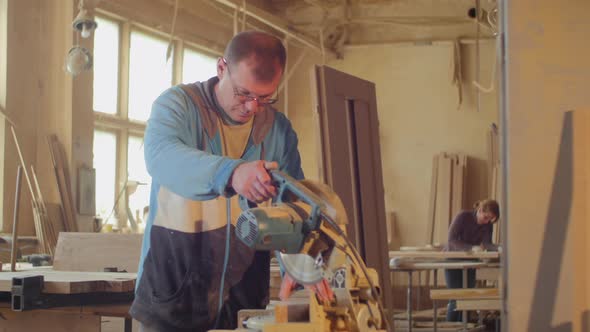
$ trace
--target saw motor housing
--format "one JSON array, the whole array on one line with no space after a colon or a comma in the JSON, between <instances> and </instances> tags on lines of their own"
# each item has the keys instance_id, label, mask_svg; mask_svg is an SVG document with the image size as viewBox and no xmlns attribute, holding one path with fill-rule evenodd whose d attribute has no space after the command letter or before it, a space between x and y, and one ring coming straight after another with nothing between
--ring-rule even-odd
<instances>
[{"instance_id":1,"label":"saw motor housing","mask_svg":"<svg viewBox=\"0 0 590 332\"><path fill-rule=\"evenodd\" d=\"M327 185L307 180L298 181L281 172L271 170L271 175L277 187L278 193L269 207L261 207L253 206L241 197L240 204L243 211L236 224L236 234L246 245L257 250L275 251L280 264L294 280L304 285L312 285L324 279L328 281L336 297L335 303L320 303L312 296L310 303L310 320L328 327L345 326L350 331L379 330L384 321L375 289L378 284L378 277L374 269L367 269L358 255L353 255L350 242L346 239L345 228L347 221L346 212L340 199ZM270 324L263 331L274 331Z\"/></svg>"}]
</instances>

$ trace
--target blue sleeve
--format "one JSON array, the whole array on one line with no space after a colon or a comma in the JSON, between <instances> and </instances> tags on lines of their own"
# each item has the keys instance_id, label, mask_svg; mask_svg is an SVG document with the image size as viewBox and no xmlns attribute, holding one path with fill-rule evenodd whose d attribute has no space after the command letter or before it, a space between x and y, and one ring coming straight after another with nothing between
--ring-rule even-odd
<instances>
[{"instance_id":1,"label":"blue sleeve","mask_svg":"<svg viewBox=\"0 0 590 332\"><path fill-rule=\"evenodd\" d=\"M297 135L293 129L290 122L285 118L286 122L285 133L285 140L283 144L283 152L278 161L280 170L288 174L292 177L298 180L304 179L304 175L303 171L301 167L301 160L300 155L298 149L298 140Z\"/></svg>"},{"instance_id":2,"label":"blue sleeve","mask_svg":"<svg viewBox=\"0 0 590 332\"><path fill-rule=\"evenodd\" d=\"M144 154L148 172L157 183L186 198L196 200L206 200L214 198L220 195L229 195L226 191L229 179L234 169L243 161L215 155L197 149L198 141L203 135L197 131L202 130L195 108L182 91L178 88L172 88L163 94L154 102L145 133Z\"/></svg>"}]
</instances>

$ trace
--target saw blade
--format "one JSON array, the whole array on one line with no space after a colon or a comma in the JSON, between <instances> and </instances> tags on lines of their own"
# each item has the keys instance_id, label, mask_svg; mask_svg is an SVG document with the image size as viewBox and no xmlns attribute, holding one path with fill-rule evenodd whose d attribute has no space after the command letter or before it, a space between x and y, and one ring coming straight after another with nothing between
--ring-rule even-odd
<instances>
[{"instance_id":1,"label":"saw blade","mask_svg":"<svg viewBox=\"0 0 590 332\"><path fill-rule=\"evenodd\" d=\"M277 257L281 266L285 269L285 272L289 274L295 281L303 285L312 285L322 281L324 274L321 261L319 262L311 256L304 254L286 254L280 253Z\"/></svg>"}]
</instances>

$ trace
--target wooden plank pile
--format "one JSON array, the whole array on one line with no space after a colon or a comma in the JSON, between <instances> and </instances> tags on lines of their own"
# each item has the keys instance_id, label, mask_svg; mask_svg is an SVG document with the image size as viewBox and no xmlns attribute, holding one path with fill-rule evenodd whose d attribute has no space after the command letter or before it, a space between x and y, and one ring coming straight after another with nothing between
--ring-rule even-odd
<instances>
[{"instance_id":1,"label":"wooden plank pile","mask_svg":"<svg viewBox=\"0 0 590 332\"><path fill-rule=\"evenodd\" d=\"M431 193L429 207L427 233L426 243L436 246L444 244L447 242L449 226L455 216L466 207L465 201L467 164L468 159L465 154L455 154L443 152L434 156L431 183Z\"/></svg>"},{"instance_id":2,"label":"wooden plank pile","mask_svg":"<svg viewBox=\"0 0 590 332\"><path fill-rule=\"evenodd\" d=\"M32 176L29 176L28 168L21 151L17 136L14 127L11 126L12 135L16 146L21 167L26 179L27 186L30 192L33 211L34 225L39 244L39 249L43 252L52 255L57 241L57 235L54 229L54 224L49 214L43 198L34 168L31 166L30 171ZM17 241L15 238L13 241Z\"/></svg>"},{"instance_id":3,"label":"wooden plank pile","mask_svg":"<svg viewBox=\"0 0 590 332\"><path fill-rule=\"evenodd\" d=\"M56 135L49 135L47 139L52 160L62 205L62 209L64 225L64 231L69 232L74 232L78 231L76 219L76 214L71 187L70 173L69 171L67 158L63 147Z\"/></svg>"},{"instance_id":4,"label":"wooden plank pile","mask_svg":"<svg viewBox=\"0 0 590 332\"><path fill-rule=\"evenodd\" d=\"M499 145L498 128L493 122L488 131L487 142L488 140L487 148L488 154L487 158L488 168L489 198L492 199L498 200L500 192L499 186L500 182L499 178L500 176L500 156ZM499 244L501 236L499 224L496 223L494 227L493 242Z\"/></svg>"}]
</instances>

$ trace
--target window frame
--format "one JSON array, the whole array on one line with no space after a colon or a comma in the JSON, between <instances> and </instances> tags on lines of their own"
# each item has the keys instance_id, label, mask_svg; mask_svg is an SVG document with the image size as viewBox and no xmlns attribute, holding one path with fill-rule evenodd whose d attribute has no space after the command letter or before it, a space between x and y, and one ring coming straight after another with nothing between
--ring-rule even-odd
<instances>
[{"instance_id":1,"label":"window frame","mask_svg":"<svg viewBox=\"0 0 590 332\"><path fill-rule=\"evenodd\" d=\"M167 42L170 38L168 34L102 10L97 10L96 15L102 19L111 21L119 26L119 49L118 60L119 64L116 114L103 113L93 110L94 122L93 130L104 130L116 133L116 164L115 195L113 204L115 204L115 214L119 223L115 226L119 228L127 226L126 212L127 196L116 197L123 191L128 179L128 141L130 136L143 137L147 124L142 121L133 120L128 118L130 54L131 32L136 31ZM218 57L223 56L216 51L178 38L173 38L172 77L171 87L182 83L184 49L202 53L209 56Z\"/></svg>"}]
</instances>

